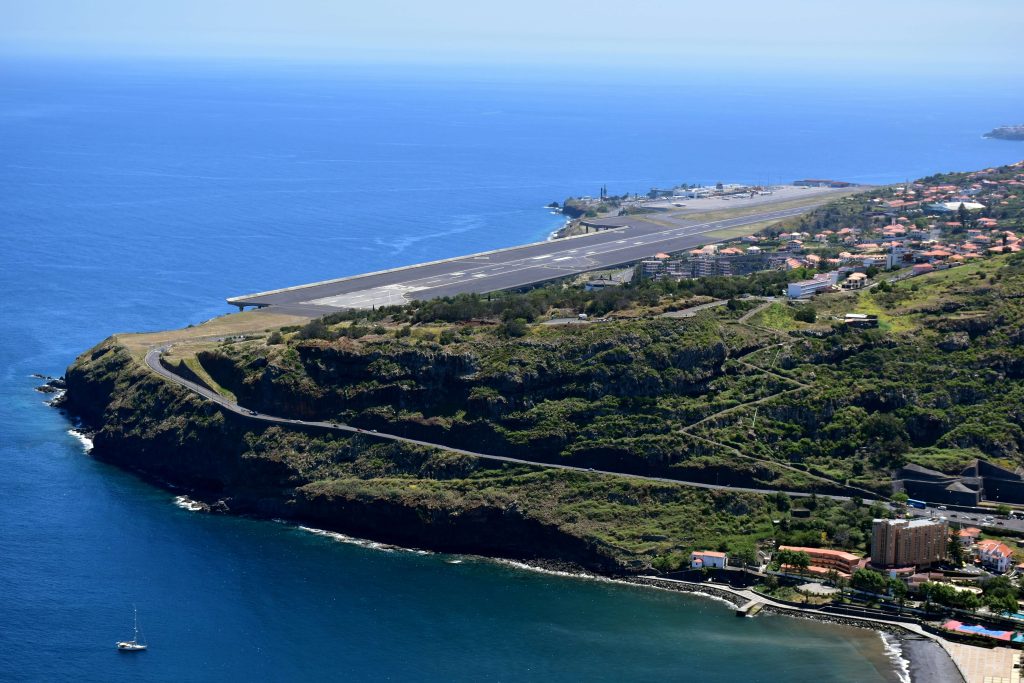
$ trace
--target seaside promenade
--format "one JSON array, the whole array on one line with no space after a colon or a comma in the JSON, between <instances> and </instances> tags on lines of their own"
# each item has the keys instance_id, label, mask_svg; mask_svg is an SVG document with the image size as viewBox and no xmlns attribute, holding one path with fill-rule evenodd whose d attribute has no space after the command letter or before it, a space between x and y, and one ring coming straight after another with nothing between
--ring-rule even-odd
<instances>
[{"instance_id":1,"label":"seaside promenade","mask_svg":"<svg viewBox=\"0 0 1024 683\"><path fill-rule=\"evenodd\" d=\"M271 308L274 312L314 317L342 309L365 308L403 304L412 299L427 299L466 293L485 293L528 286L563 277L637 261L660 252L676 252L732 238L738 229L799 216L851 191L818 189L806 192L796 207L788 194L774 201L770 198L743 205L742 214L730 205L717 206L718 213L709 210L655 218L647 215L619 218L605 229L580 235L347 277L232 297L226 301L242 310L246 307ZM733 214L720 218L722 212Z\"/></svg>"},{"instance_id":2,"label":"seaside promenade","mask_svg":"<svg viewBox=\"0 0 1024 683\"><path fill-rule=\"evenodd\" d=\"M938 644L947 654L965 683L1020 683L1020 651L1005 647L986 648L948 640L925 629L918 624L872 617L842 614L841 619L844 623L904 632L920 639ZM655 576L641 576L637 579L647 585L690 592L705 592L710 589L718 596L728 595L738 605L760 603L778 614L830 621L834 621L838 615L823 611L817 607L799 607L778 601L749 589L736 588L723 583L701 583ZM952 680L948 665L923 652L910 652L912 681L941 681L948 683Z\"/></svg>"}]
</instances>

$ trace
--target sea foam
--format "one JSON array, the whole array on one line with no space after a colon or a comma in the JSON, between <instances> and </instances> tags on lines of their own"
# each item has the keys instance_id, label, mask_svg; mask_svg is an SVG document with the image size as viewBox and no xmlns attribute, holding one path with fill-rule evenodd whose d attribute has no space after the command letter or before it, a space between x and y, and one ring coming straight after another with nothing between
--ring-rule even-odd
<instances>
[{"instance_id":1,"label":"sea foam","mask_svg":"<svg viewBox=\"0 0 1024 683\"><path fill-rule=\"evenodd\" d=\"M203 504L192 499L184 495L178 495L173 500L175 505L178 507L191 512L198 512L203 511L207 508Z\"/></svg>"},{"instance_id":2,"label":"sea foam","mask_svg":"<svg viewBox=\"0 0 1024 683\"><path fill-rule=\"evenodd\" d=\"M910 661L904 656L901 642L898 637L889 633L880 631L879 633L883 643L884 650L886 655L892 662L901 683L911 683L910 668Z\"/></svg>"},{"instance_id":3,"label":"sea foam","mask_svg":"<svg viewBox=\"0 0 1024 683\"><path fill-rule=\"evenodd\" d=\"M69 429L68 433L81 443L83 450L86 454L90 454L94 447L93 440L84 433L74 429Z\"/></svg>"},{"instance_id":4,"label":"sea foam","mask_svg":"<svg viewBox=\"0 0 1024 683\"><path fill-rule=\"evenodd\" d=\"M350 536L337 532L329 531L301 525L297 525L298 529L305 532L324 537L343 543L386 552L406 552L421 555L425 555L434 554L430 551L403 547ZM283 520L273 520L285 523Z\"/></svg>"}]
</instances>

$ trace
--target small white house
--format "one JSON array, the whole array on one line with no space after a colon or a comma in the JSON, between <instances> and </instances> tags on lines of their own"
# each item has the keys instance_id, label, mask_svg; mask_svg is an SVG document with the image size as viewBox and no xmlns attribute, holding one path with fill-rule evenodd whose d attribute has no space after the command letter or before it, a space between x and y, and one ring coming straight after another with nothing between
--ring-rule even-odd
<instances>
[{"instance_id":1,"label":"small white house","mask_svg":"<svg viewBox=\"0 0 1024 683\"><path fill-rule=\"evenodd\" d=\"M706 567L724 569L727 561L726 553L713 551L692 551L690 561L691 568L698 569Z\"/></svg>"}]
</instances>

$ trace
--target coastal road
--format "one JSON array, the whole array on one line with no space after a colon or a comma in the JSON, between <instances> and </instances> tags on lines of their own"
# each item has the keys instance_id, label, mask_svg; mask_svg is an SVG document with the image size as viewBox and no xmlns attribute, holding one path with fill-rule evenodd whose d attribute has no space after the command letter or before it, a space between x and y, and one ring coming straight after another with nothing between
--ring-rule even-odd
<instances>
[{"instance_id":1,"label":"coastal road","mask_svg":"<svg viewBox=\"0 0 1024 683\"><path fill-rule=\"evenodd\" d=\"M824 193L818 203L794 208L770 208L743 216L664 228L637 217L634 223L580 236L542 242L383 271L229 298L228 303L237 306L271 307L281 312L315 316L341 309L362 308L402 304L412 299L427 299L466 293L486 293L531 285L549 280L637 261L660 252L677 252L720 240L708 237L708 233L797 216L833 199Z\"/></svg>"},{"instance_id":2,"label":"coastal road","mask_svg":"<svg viewBox=\"0 0 1024 683\"><path fill-rule=\"evenodd\" d=\"M334 421L306 421L265 414L245 408L232 400L203 386L177 375L162 364L160 357L170 346L166 345L150 348L145 357L145 363L150 370L166 379L187 389L216 404L222 409L247 419L297 429L313 428L417 445L488 460L506 463L620 477L639 480L688 486L706 489L765 494L783 493L792 497L809 497L816 494L806 492L740 487L688 481L670 478L594 469L590 468L482 453L371 430L367 430ZM817 494L822 497L840 501L851 500L846 496Z\"/></svg>"}]
</instances>

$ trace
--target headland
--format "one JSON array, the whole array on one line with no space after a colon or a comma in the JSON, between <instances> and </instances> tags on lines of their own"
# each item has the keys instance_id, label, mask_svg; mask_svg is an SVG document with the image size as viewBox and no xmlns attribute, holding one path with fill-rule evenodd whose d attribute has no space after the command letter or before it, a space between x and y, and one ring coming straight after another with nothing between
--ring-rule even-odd
<instances>
[{"instance_id":1,"label":"headland","mask_svg":"<svg viewBox=\"0 0 1024 683\"><path fill-rule=\"evenodd\" d=\"M631 279L607 280L569 277L524 291L415 298L400 305L342 308L321 317L274 304L170 333L115 335L81 356L67 371L64 406L93 430L94 457L181 487L212 510L297 520L312 526L407 546L495 556L616 576L702 583L709 578L746 577L767 602L792 602L800 614L859 615L875 625L904 618L945 642L985 643L986 634L963 636L946 624L961 616L996 634L1017 588L984 550L986 539L1005 545L1019 529L998 506L1009 504L996 489L975 490L966 503L963 483L941 489L955 498L908 509L906 491L922 484L912 476L953 477L982 461L1011 472L1024 448L1016 424L1022 393L1024 263L1014 229L1024 210L1024 168L1017 166L921 179L909 187L871 189L721 246L639 258ZM974 570L964 573L965 556L926 570L923 579L885 577L867 566L873 523L910 515L947 526L952 519L977 522L980 539L966 546ZM816 573L798 563L816 549L844 553L847 569ZM837 589L799 604L798 591L812 575ZM970 600L933 587L955 581L976 587ZM769 267L738 275L740 257ZM722 556L721 572L695 562ZM579 324L540 324L574 318Z\"/></svg>"}]
</instances>

